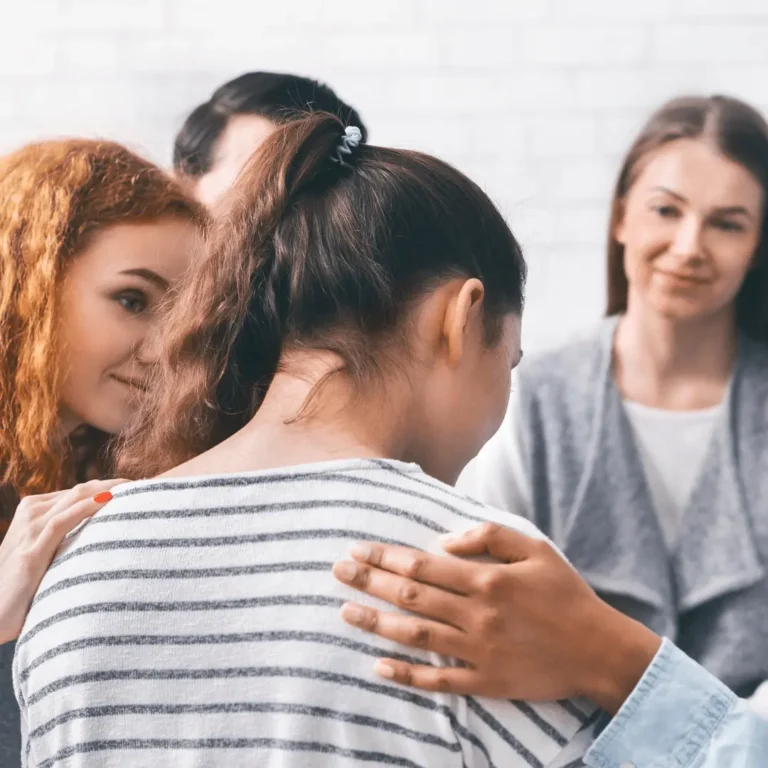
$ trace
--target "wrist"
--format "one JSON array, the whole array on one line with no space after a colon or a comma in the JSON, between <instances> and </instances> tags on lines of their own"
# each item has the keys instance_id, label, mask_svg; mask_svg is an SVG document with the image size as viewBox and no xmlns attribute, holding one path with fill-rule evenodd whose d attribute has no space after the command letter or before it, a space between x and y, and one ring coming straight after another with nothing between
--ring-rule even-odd
<instances>
[{"instance_id":1,"label":"wrist","mask_svg":"<svg viewBox=\"0 0 768 768\"><path fill-rule=\"evenodd\" d=\"M585 646L590 651L585 669L585 680L582 686L583 694L611 715L615 715L637 685L661 646L661 638L643 625L601 602L601 610L592 626L592 633Z\"/></svg>"}]
</instances>

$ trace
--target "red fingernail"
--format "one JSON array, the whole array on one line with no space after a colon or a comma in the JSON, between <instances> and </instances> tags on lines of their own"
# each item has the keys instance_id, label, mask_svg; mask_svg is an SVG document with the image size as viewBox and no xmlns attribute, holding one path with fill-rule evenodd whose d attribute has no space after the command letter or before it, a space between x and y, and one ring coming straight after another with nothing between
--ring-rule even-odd
<instances>
[{"instance_id":1,"label":"red fingernail","mask_svg":"<svg viewBox=\"0 0 768 768\"><path fill-rule=\"evenodd\" d=\"M108 502L114 497L110 491L105 491L97 494L92 498L96 503L103 504Z\"/></svg>"}]
</instances>

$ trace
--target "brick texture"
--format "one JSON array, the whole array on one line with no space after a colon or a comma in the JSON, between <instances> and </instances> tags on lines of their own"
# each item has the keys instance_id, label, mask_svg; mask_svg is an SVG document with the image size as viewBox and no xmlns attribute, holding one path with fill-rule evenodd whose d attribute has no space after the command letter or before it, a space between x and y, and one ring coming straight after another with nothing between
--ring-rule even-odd
<instances>
[{"instance_id":1,"label":"brick texture","mask_svg":"<svg viewBox=\"0 0 768 768\"><path fill-rule=\"evenodd\" d=\"M604 298L603 257L608 200L621 154L648 112L666 98L685 92L727 92L749 100L759 108L768 107L768 4L763 0L649 0L627 3L610 0L405 0L365 0L356 4L313 0L270 2L231 0L27 0L4 8L4 39L0 51L0 152L36 138L76 134L114 137L166 165L172 139L186 112L221 82L248 69L286 70L325 79L365 115L373 142L428 150L450 161L481 183L498 203L523 242L531 266L524 337L527 352L556 344L599 318Z\"/></svg>"}]
</instances>

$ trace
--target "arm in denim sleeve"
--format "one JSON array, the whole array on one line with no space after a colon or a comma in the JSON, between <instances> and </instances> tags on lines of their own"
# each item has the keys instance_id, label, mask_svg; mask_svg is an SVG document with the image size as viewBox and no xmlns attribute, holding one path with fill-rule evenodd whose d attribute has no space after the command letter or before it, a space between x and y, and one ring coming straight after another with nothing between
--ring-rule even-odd
<instances>
[{"instance_id":1,"label":"arm in denim sleeve","mask_svg":"<svg viewBox=\"0 0 768 768\"><path fill-rule=\"evenodd\" d=\"M768 723L753 712L746 701L739 699L724 685L666 639L649 668L621 709L599 736L586 755L585 762L589 768L725 768L732 765L741 768L761 768L768 764Z\"/></svg>"}]
</instances>

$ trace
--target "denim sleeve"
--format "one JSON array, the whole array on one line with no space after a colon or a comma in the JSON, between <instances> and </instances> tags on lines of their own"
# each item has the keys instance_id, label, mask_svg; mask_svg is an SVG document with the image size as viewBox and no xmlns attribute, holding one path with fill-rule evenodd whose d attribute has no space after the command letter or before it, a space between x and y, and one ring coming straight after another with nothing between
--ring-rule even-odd
<instances>
[{"instance_id":1,"label":"denim sleeve","mask_svg":"<svg viewBox=\"0 0 768 768\"><path fill-rule=\"evenodd\" d=\"M591 768L725 768L732 765L741 768L764 768L768 763L768 723L750 710L748 703L736 697L729 689L687 656L669 641L665 640L655 658L633 692L619 712L609 723L588 751L584 761Z\"/></svg>"}]
</instances>

